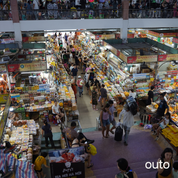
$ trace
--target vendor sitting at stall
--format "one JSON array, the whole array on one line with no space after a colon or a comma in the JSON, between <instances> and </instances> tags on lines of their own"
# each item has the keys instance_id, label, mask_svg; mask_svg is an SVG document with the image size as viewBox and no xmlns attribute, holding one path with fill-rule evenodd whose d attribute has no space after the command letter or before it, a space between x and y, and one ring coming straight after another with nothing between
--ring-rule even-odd
<instances>
[{"instance_id":1,"label":"vendor sitting at stall","mask_svg":"<svg viewBox=\"0 0 178 178\"><path fill-rule=\"evenodd\" d=\"M65 133L68 140L70 146L72 146L72 143L74 139L78 137L78 135L79 135L75 129L76 128L76 124L77 123L73 122L71 123L71 127L66 128L62 131ZM90 143L93 143L94 141L95 140L91 140L87 139L83 134L83 136L86 140L87 141ZM82 134L81 132L80 134Z\"/></svg>"},{"instance_id":2,"label":"vendor sitting at stall","mask_svg":"<svg viewBox=\"0 0 178 178\"><path fill-rule=\"evenodd\" d=\"M163 116L164 116L165 111L167 108L167 112L169 112L169 108L167 104L167 103L164 98L164 94L160 94L160 102L157 110L156 117L158 119L159 119Z\"/></svg>"},{"instance_id":3,"label":"vendor sitting at stall","mask_svg":"<svg viewBox=\"0 0 178 178\"><path fill-rule=\"evenodd\" d=\"M153 124L153 131L154 133L153 134L157 136L155 140L158 140L159 139L159 135L160 131L166 127L170 122L171 116L169 112L167 112L165 116L159 123Z\"/></svg>"},{"instance_id":4,"label":"vendor sitting at stall","mask_svg":"<svg viewBox=\"0 0 178 178\"><path fill-rule=\"evenodd\" d=\"M53 123L56 125L57 125L62 121L63 122L65 121L61 119L65 116L64 115L61 111L57 102L58 101L55 101L53 106L52 107L52 113L55 118L54 119Z\"/></svg>"}]
</instances>

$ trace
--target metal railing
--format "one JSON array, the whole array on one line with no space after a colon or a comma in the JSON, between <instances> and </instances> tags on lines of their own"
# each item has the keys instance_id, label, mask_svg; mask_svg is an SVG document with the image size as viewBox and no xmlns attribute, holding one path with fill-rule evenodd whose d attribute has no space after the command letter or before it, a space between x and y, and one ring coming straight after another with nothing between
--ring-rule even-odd
<instances>
[{"instance_id":1,"label":"metal railing","mask_svg":"<svg viewBox=\"0 0 178 178\"><path fill-rule=\"evenodd\" d=\"M178 12L172 9L162 9L156 8L158 9L138 9L140 10L133 9L129 9L129 18L177 18L178 16Z\"/></svg>"},{"instance_id":2,"label":"metal railing","mask_svg":"<svg viewBox=\"0 0 178 178\"><path fill-rule=\"evenodd\" d=\"M10 10L0 10L0 18L1 22L3 20L12 20L12 14Z\"/></svg>"},{"instance_id":3,"label":"metal railing","mask_svg":"<svg viewBox=\"0 0 178 178\"><path fill-rule=\"evenodd\" d=\"M114 9L99 9L95 10L91 9L80 9L74 10L70 9L66 10L57 9L55 10L46 9L42 10L20 10L19 14L20 18L20 20L43 20L66 19L104 19L117 18L121 18L122 16L122 10Z\"/></svg>"}]
</instances>

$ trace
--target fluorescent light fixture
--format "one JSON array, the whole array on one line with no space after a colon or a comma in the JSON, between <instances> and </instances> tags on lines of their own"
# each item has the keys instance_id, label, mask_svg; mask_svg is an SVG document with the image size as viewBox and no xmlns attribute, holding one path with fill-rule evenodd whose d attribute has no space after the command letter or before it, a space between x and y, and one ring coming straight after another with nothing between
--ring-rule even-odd
<instances>
[{"instance_id":1,"label":"fluorescent light fixture","mask_svg":"<svg viewBox=\"0 0 178 178\"><path fill-rule=\"evenodd\" d=\"M40 73L45 71L32 71L30 72L23 72L20 74L29 74L34 73L32 74L36 73Z\"/></svg>"},{"instance_id":2,"label":"fluorescent light fixture","mask_svg":"<svg viewBox=\"0 0 178 178\"><path fill-rule=\"evenodd\" d=\"M9 110L11 112L15 109L12 107L10 107Z\"/></svg>"},{"instance_id":3,"label":"fluorescent light fixture","mask_svg":"<svg viewBox=\"0 0 178 178\"><path fill-rule=\"evenodd\" d=\"M129 70L128 69L128 67L125 67L125 71Z\"/></svg>"}]
</instances>

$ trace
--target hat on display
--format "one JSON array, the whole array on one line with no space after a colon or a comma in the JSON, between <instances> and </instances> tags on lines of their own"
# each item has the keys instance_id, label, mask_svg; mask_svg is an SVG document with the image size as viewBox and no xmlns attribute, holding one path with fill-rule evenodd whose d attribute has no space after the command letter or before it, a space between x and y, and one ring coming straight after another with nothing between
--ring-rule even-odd
<instances>
[{"instance_id":1,"label":"hat on display","mask_svg":"<svg viewBox=\"0 0 178 178\"><path fill-rule=\"evenodd\" d=\"M81 78L81 76L78 76L78 78Z\"/></svg>"}]
</instances>

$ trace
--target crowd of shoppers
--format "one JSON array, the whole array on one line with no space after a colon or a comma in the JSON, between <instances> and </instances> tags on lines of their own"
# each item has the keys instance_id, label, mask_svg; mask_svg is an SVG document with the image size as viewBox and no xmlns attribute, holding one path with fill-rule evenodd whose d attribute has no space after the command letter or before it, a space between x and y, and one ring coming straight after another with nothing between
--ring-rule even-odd
<instances>
[{"instance_id":1,"label":"crowd of shoppers","mask_svg":"<svg viewBox=\"0 0 178 178\"><path fill-rule=\"evenodd\" d=\"M178 17L177 5L177 1L173 0L162 0L164 1L156 0L141 0L143 1L137 0L131 0L129 6L129 17L132 18L174 18Z\"/></svg>"}]
</instances>

